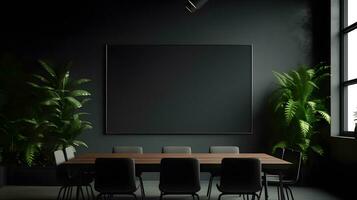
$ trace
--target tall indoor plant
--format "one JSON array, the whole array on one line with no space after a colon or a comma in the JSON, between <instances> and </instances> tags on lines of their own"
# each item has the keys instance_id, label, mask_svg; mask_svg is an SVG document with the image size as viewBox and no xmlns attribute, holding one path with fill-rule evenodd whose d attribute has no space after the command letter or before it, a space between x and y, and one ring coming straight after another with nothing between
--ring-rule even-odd
<instances>
[{"instance_id":1,"label":"tall indoor plant","mask_svg":"<svg viewBox=\"0 0 357 200\"><path fill-rule=\"evenodd\" d=\"M278 87L274 93L272 98L274 107L274 112L277 116L276 124L280 127L283 134L280 136L280 140L273 146L273 152L277 148L281 147L282 148L288 147L302 152L304 161L308 160L308 155L312 152L322 155L325 152L315 139L316 134L318 134L320 125L330 125L330 116L326 106L329 97L325 96L319 95L318 91L322 87L321 82L324 79L330 76L329 66L319 65L313 68L305 66L299 68L288 73L283 73L273 72L278 82Z\"/></svg>"},{"instance_id":2,"label":"tall indoor plant","mask_svg":"<svg viewBox=\"0 0 357 200\"><path fill-rule=\"evenodd\" d=\"M44 137L41 151L40 152L44 162L48 162L52 159L47 157L47 155L51 155L54 150L63 148L70 145L77 146L87 146L85 142L78 139L78 137L84 130L93 128L90 122L82 119L82 115L86 115L89 113L82 112L81 109L86 102L91 99L87 98L91 95L88 91L81 88L83 84L90 82L90 79L82 79L74 80L70 79L70 72L71 62L61 68L54 68L50 63L40 60L39 62L43 69L44 73L40 74L33 74L33 80L27 83L33 88L34 99L35 97L38 103L35 112L32 118L24 119L29 123L36 127L42 127Z\"/></svg>"},{"instance_id":3,"label":"tall indoor plant","mask_svg":"<svg viewBox=\"0 0 357 200\"><path fill-rule=\"evenodd\" d=\"M39 63L43 70L39 73L33 74L25 71L29 68L20 67L13 73L7 73L8 75L0 76L1 85L0 92L5 96L0 107L0 145L1 163L8 166L49 166L53 165L53 151L60 148L71 145L80 146L87 146L83 141L78 140L78 136L85 130L91 128L91 123L82 119L87 113L81 112L82 108L89 99L90 93L82 88L84 84L89 82L89 79L82 79L74 80L70 78L70 64L63 67L54 67L47 62L40 60ZM15 68L13 62L7 62L0 66L2 71L11 72ZM14 76L8 77L9 75L14 74Z\"/></svg>"}]
</instances>

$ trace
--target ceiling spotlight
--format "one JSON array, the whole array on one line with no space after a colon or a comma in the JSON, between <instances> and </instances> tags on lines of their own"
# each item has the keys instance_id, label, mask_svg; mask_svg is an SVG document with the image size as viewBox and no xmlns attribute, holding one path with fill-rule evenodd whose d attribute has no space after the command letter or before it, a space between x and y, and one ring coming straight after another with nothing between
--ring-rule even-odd
<instances>
[{"instance_id":1,"label":"ceiling spotlight","mask_svg":"<svg viewBox=\"0 0 357 200\"><path fill-rule=\"evenodd\" d=\"M208 0L187 0L186 7L186 8L189 12L193 13L199 9L206 3L207 3Z\"/></svg>"}]
</instances>

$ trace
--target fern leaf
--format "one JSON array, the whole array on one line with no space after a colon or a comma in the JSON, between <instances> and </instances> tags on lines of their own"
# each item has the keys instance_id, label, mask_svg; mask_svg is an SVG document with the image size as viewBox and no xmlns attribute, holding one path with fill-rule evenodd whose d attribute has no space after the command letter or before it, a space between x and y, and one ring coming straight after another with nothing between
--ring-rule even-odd
<instances>
[{"instance_id":1,"label":"fern leaf","mask_svg":"<svg viewBox=\"0 0 357 200\"><path fill-rule=\"evenodd\" d=\"M281 74L277 72L273 71L274 76L275 76L278 81L279 85L283 86L284 87L288 86L286 84L286 78Z\"/></svg>"},{"instance_id":2,"label":"fern leaf","mask_svg":"<svg viewBox=\"0 0 357 200\"><path fill-rule=\"evenodd\" d=\"M74 140L73 143L73 145L77 146L80 147L78 146L83 146L87 148L88 148L88 145L84 142L80 140Z\"/></svg>"},{"instance_id":3,"label":"fern leaf","mask_svg":"<svg viewBox=\"0 0 357 200\"><path fill-rule=\"evenodd\" d=\"M299 120L299 124L300 130L303 136L306 137L310 130L311 125L307 122L303 120Z\"/></svg>"},{"instance_id":4,"label":"fern leaf","mask_svg":"<svg viewBox=\"0 0 357 200\"><path fill-rule=\"evenodd\" d=\"M330 116L327 112L319 110L317 112L321 115L323 119L325 119L326 122L330 124L331 122Z\"/></svg>"},{"instance_id":5,"label":"fern leaf","mask_svg":"<svg viewBox=\"0 0 357 200\"><path fill-rule=\"evenodd\" d=\"M29 145L25 150L24 157L25 161L28 166L32 166L33 162L35 158L36 146L34 145Z\"/></svg>"},{"instance_id":6,"label":"fern leaf","mask_svg":"<svg viewBox=\"0 0 357 200\"><path fill-rule=\"evenodd\" d=\"M308 81L308 85L309 84L315 88L319 89L317 88L319 88L314 82L310 81Z\"/></svg>"},{"instance_id":7,"label":"fern leaf","mask_svg":"<svg viewBox=\"0 0 357 200\"><path fill-rule=\"evenodd\" d=\"M287 103L285 107L285 118L288 124L290 124L291 121L294 117L296 113L297 107L297 105L295 101L291 99L287 102Z\"/></svg>"},{"instance_id":8,"label":"fern leaf","mask_svg":"<svg viewBox=\"0 0 357 200\"><path fill-rule=\"evenodd\" d=\"M317 106L316 102L312 101L308 101L307 103L309 107L313 110L316 110L316 104Z\"/></svg>"},{"instance_id":9,"label":"fern leaf","mask_svg":"<svg viewBox=\"0 0 357 200\"><path fill-rule=\"evenodd\" d=\"M311 80L315 75L315 70L313 69L309 69L307 71L306 69L306 73L310 76L309 77Z\"/></svg>"}]
</instances>

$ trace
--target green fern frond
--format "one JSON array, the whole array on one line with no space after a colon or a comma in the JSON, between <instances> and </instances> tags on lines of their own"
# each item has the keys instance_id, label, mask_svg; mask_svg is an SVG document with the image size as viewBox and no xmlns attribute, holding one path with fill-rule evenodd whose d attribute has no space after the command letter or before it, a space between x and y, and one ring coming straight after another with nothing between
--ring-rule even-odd
<instances>
[{"instance_id":1,"label":"green fern frond","mask_svg":"<svg viewBox=\"0 0 357 200\"><path fill-rule=\"evenodd\" d=\"M315 88L318 89L319 88L314 82L310 81L308 81L308 85L309 84Z\"/></svg>"},{"instance_id":2,"label":"green fern frond","mask_svg":"<svg viewBox=\"0 0 357 200\"><path fill-rule=\"evenodd\" d=\"M309 69L307 71L306 69L306 73L310 76L309 77L311 80L315 75L315 70L313 69Z\"/></svg>"},{"instance_id":3,"label":"green fern frond","mask_svg":"<svg viewBox=\"0 0 357 200\"><path fill-rule=\"evenodd\" d=\"M24 155L24 159L26 163L28 166L32 166L33 162L35 158L35 154L37 150L37 147L34 145L28 145L26 149L25 150Z\"/></svg>"},{"instance_id":4,"label":"green fern frond","mask_svg":"<svg viewBox=\"0 0 357 200\"><path fill-rule=\"evenodd\" d=\"M327 112L319 110L317 112L321 115L324 120L325 118L325 121L329 124L331 124L331 120L330 116Z\"/></svg>"},{"instance_id":5,"label":"green fern frond","mask_svg":"<svg viewBox=\"0 0 357 200\"><path fill-rule=\"evenodd\" d=\"M300 130L304 137L306 137L310 130L311 125L307 122L303 120L299 120L299 124Z\"/></svg>"},{"instance_id":6,"label":"green fern frond","mask_svg":"<svg viewBox=\"0 0 357 200\"><path fill-rule=\"evenodd\" d=\"M285 106L285 118L287 123L290 124L291 121L294 117L296 113L297 108L297 104L294 100L290 99Z\"/></svg>"},{"instance_id":7,"label":"green fern frond","mask_svg":"<svg viewBox=\"0 0 357 200\"><path fill-rule=\"evenodd\" d=\"M316 107L317 103L313 101L308 101L307 104L314 112L316 109Z\"/></svg>"},{"instance_id":8,"label":"green fern frond","mask_svg":"<svg viewBox=\"0 0 357 200\"><path fill-rule=\"evenodd\" d=\"M286 87L287 86L286 82L287 82L285 77L281 74L277 72L273 71L274 76L275 76L278 81L279 85L284 86L282 87Z\"/></svg>"}]
</instances>

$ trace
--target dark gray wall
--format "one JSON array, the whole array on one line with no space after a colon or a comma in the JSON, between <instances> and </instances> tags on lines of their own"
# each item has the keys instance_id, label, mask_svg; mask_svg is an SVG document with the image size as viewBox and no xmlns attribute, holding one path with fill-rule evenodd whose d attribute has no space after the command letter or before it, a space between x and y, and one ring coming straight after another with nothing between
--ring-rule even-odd
<instances>
[{"instance_id":1,"label":"dark gray wall","mask_svg":"<svg viewBox=\"0 0 357 200\"><path fill-rule=\"evenodd\" d=\"M193 147L193 151L205 152L210 145L239 145L242 152L260 151L265 147L266 141L270 134L266 121L270 118L266 113L268 97L274 87L274 78L271 70L282 71L287 71L296 67L301 64L311 64L315 62L314 55L314 39L313 26L314 8L308 0L211 0L198 13L190 14L184 9L185 0L165 1L125 1L94 3L78 6L70 11L63 9L54 22L60 24L60 30L50 22L43 23L49 26L48 31L36 23L30 29L32 39L23 39L18 30L16 33L18 40L7 42L10 49L19 49L35 58L44 57L53 58L60 61L73 60L74 64L73 73L74 77L90 77L93 81L89 86L93 94L93 99L86 110L91 113L90 120L94 125L94 129L83 134L81 138L88 143L89 149L79 151L110 151L113 145L142 145L147 152L159 152L162 145L189 145ZM254 126L252 135L126 135L116 136L103 134L103 102L104 44L108 42L114 44L252 44L254 48L253 90ZM52 11L46 11L50 16ZM9 35L14 35L10 30ZM71 17L66 16L69 12Z\"/></svg>"}]
</instances>

